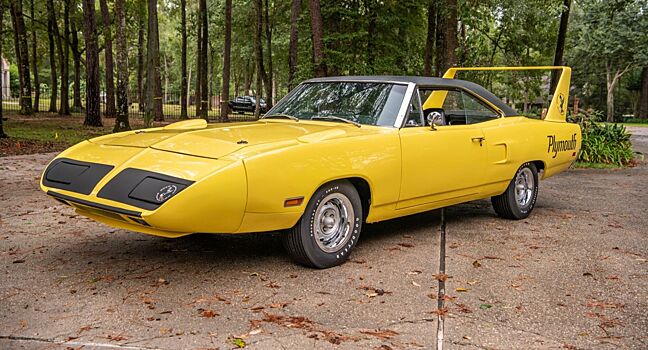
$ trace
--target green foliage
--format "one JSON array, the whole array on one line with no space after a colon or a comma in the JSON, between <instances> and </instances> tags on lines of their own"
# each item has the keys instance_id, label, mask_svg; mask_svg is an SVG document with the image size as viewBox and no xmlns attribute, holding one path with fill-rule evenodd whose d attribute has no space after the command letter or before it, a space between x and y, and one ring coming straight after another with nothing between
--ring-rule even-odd
<instances>
[{"instance_id":1,"label":"green foliage","mask_svg":"<svg viewBox=\"0 0 648 350\"><path fill-rule=\"evenodd\" d=\"M597 112L590 115L580 114L576 116L582 129L582 142L581 151L578 160L580 162L594 164L605 164L621 166L629 166L633 164L634 160L634 154L630 140L630 135L623 125L615 124L608 124L600 122L602 113Z\"/></svg>"},{"instance_id":2,"label":"green foliage","mask_svg":"<svg viewBox=\"0 0 648 350\"><path fill-rule=\"evenodd\" d=\"M566 61L573 69L572 85L575 93L581 98L581 103L593 108L602 109L606 108L607 83L606 78L612 80L617 73L627 72L620 84L623 89L615 92L615 115L634 112L633 107L636 96L625 92L636 89L636 80L640 79L639 75L640 67L648 65L648 36L645 31L648 26L648 3L644 0L624 0L620 1L598 0L580 0L572 7L566 51Z\"/></svg>"}]
</instances>

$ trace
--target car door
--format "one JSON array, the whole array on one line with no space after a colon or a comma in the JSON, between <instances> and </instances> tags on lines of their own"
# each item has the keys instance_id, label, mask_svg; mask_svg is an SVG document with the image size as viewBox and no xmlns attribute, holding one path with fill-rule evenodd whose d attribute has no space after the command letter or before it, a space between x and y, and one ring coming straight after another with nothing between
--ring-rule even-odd
<instances>
[{"instance_id":1,"label":"car door","mask_svg":"<svg viewBox=\"0 0 648 350\"><path fill-rule=\"evenodd\" d=\"M454 124L430 127L423 118L419 92L415 93L411 103L410 110L404 126L400 131L402 162L401 188L398 209L444 201L460 202L463 197L469 200L479 194L487 155L482 128L477 124L461 124L458 116L465 116L462 92L453 90L437 91L442 97L439 107L448 112L447 117L454 119Z\"/></svg>"}]
</instances>

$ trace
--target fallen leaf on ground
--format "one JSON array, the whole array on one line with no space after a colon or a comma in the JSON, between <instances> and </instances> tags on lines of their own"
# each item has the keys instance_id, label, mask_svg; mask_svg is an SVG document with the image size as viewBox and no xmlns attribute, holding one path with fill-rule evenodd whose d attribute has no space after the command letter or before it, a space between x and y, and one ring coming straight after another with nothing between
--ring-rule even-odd
<instances>
[{"instance_id":1,"label":"fallen leaf on ground","mask_svg":"<svg viewBox=\"0 0 648 350\"><path fill-rule=\"evenodd\" d=\"M466 283L470 285L474 285L480 282L478 281L474 280L476 281L469 281Z\"/></svg>"},{"instance_id":2,"label":"fallen leaf on ground","mask_svg":"<svg viewBox=\"0 0 648 350\"><path fill-rule=\"evenodd\" d=\"M448 309L446 308L442 308L434 311L434 313L442 317L443 317L448 314Z\"/></svg>"},{"instance_id":3,"label":"fallen leaf on ground","mask_svg":"<svg viewBox=\"0 0 648 350\"><path fill-rule=\"evenodd\" d=\"M200 314L201 317L210 318L212 318L218 316L220 315L216 312L212 310L203 310Z\"/></svg>"},{"instance_id":4,"label":"fallen leaf on ground","mask_svg":"<svg viewBox=\"0 0 648 350\"><path fill-rule=\"evenodd\" d=\"M458 288L456 288L455 291L458 292L468 292L468 289L460 287Z\"/></svg>"},{"instance_id":5,"label":"fallen leaf on ground","mask_svg":"<svg viewBox=\"0 0 648 350\"><path fill-rule=\"evenodd\" d=\"M269 282L269 283L265 285L266 287L271 288L281 288L281 286L273 282Z\"/></svg>"},{"instance_id":6,"label":"fallen leaf on ground","mask_svg":"<svg viewBox=\"0 0 648 350\"><path fill-rule=\"evenodd\" d=\"M473 311L464 304L460 303L456 304L456 305L460 312L465 313L473 313L471 312Z\"/></svg>"},{"instance_id":7,"label":"fallen leaf on ground","mask_svg":"<svg viewBox=\"0 0 648 350\"><path fill-rule=\"evenodd\" d=\"M415 246L414 245L409 243L398 243L399 246L407 248L411 248Z\"/></svg>"},{"instance_id":8,"label":"fallen leaf on ground","mask_svg":"<svg viewBox=\"0 0 648 350\"><path fill-rule=\"evenodd\" d=\"M625 305L622 303L611 301L604 301L593 299L589 299L586 304L587 307L593 307L602 309L611 308L623 308Z\"/></svg>"},{"instance_id":9,"label":"fallen leaf on ground","mask_svg":"<svg viewBox=\"0 0 648 350\"><path fill-rule=\"evenodd\" d=\"M441 273L437 274L436 274L433 276L436 280L441 281L445 281L450 277L446 274Z\"/></svg>"},{"instance_id":10,"label":"fallen leaf on ground","mask_svg":"<svg viewBox=\"0 0 648 350\"><path fill-rule=\"evenodd\" d=\"M414 281L412 281L412 284L417 287L421 287L422 286L418 283Z\"/></svg>"},{"instance_id":11,"label":"fallen leaf on ground","mask_svg":"<svg viewBox=\"0 0 648 350\"><path fill-rule=\"evenodd\" d=\"M493 306L489 304L481 304L480 307L480 309L489 309Z\"/></svg>"},{"instance_id":12,"label":"fallen leaf on ground","mask_svg":"<svg viewBox=\"0 0 648 350\"><path fill-rule=\"evenodd\" d=\"M274 303L269 305L270 308L283 308L287 306L289 304L287 303Z\"/></svg>"},{"instance_id":13,"label":"fallen leaf on ground","mask_svg":"<svg viewBox=\"0 0 648 350\"><path fill-rule=\"evenodd\" d=\"M128 338L122 335L108 335L106 338L111 341L120 341L127 340Z\"/></svg>"},{"instance_id":14,"label":"fallen leaf on ground","mask_svg":"<svg viewBox=\"0 0 648 350\"><path fill-rule=\"evenodd\" d=\"M482 266L482 264L478 261L480 260L475 260L472 264L474 268L478 268Z\"/></svg>"},{"instance_id":15,"label":"fallen leaf on ground","mask_svg":"<svg viewBox=\"0 0 648 350\"><path fill-rule=\"evenodd\" d=\"M442 300L450 302L454 302L456 299L456 297L453 297L449 295L445 294L441 297Z\"/></svg>"},{"instance_id":16,"label":"fallen leaf on ground","mask_svg":"<svg viewBox=\"0 0 648 350\"><path fill-rule=\"evenodd\" d=\"M409 275L415 275L420 274L423 272L419 270L414 270L407 273Z\"/></svg>"},{"instance_id":17,"label":"fallen leaf on ground","mask_svg":"<svg viewBox=\"0 0 648 350\"><path fill-rule=\"evenodd\" d=\"M232 344L239 348L243 348L246 346L246 342L243 339L239 338L234 338L232 339L231 340Z\"/></svg>"},{"instance_id":18,"label":"fallen leaf on ground","mask_svg":"<svg viewBox=\"0 0 648 350\"><path fill-rule=\"evenodd\" d=\"M398 335L398 333L392 330L363 330L365 331L360 331L360 333L372 336L383 339L389 339L397 335Z\"/></svg>"}]
</instances>

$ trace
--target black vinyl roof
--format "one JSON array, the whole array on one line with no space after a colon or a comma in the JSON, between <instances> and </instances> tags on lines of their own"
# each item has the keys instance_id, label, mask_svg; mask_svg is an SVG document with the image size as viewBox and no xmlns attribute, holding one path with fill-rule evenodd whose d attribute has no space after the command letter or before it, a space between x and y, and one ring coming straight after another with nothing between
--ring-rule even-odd
<instances>
[{"instance_id":1,"label":"black vinyl roof","mask_svg":"<svg viewBox=\"0 0 648 350\"><path fill-rule=\"evenodd\" d=\"M303 83L334 82L373 82L396 83L413 83L420 87L444 88L461 89L465 89L473 92L497 107L503 112L505 116L516 116L520 115L517 111L509 106L495 95L480 85L468 81L457 79L449 79L433 77L407 76L336 76L334 77L324 77L307 80Z\"/></svg>"}]
</instances>

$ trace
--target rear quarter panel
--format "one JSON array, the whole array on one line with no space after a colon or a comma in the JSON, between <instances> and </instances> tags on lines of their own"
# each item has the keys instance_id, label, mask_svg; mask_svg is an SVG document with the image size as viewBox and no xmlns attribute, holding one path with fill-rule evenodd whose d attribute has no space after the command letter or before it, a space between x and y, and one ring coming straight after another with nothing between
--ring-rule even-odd
<instances>
[{"instance_id":1,"label":"rear quarter panel","mask_svg":"<svg viewBox=\"0 0 648 350\"><path fill-rule=\"evenodd\" d=\"M508 117L482 123L488 149L486 171L490 184L498 184L496 191L503 192L519 167L523 164L530 161L541 161L544 166L543 179L554 175L568 168L576 160L581 144L581 133L579 125L571 123L538 120L524 117Z\"/></svg>"}]
</instances>

